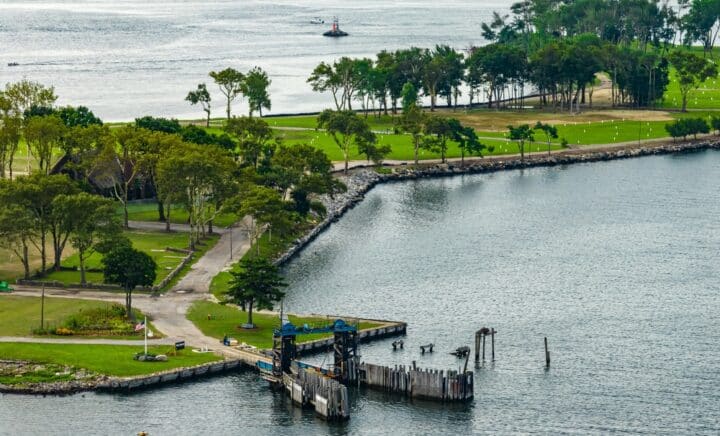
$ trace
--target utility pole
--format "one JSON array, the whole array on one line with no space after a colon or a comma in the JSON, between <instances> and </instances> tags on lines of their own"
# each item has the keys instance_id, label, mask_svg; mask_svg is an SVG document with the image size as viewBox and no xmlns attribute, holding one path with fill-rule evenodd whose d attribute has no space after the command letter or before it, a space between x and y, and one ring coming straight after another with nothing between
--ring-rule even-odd
<instances>
[{"instance_id":1,"label":"utility pole","mask_svg":"<svg viewBox=\"0 0 720 436\"><path fill-rule=\"evenodd\" d=\"M40 330L43 331L44 327L44 305L45 291L45 287L43 283L42 287L41 300L41 307Z\"/></svg>"}]
</instances>

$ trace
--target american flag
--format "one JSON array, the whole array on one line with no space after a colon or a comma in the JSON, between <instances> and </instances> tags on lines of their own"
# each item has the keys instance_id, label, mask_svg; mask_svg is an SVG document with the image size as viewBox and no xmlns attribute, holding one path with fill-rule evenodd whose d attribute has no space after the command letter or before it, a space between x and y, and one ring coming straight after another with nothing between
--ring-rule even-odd
<instances>
[{"instance_id":1,"label":"american flag","mask_svg":"<svg viewBox=\"0 0 720 436\"><path fill-rule=\"evenodd\" d=\"M139 323L135 325L135 331L139 331L144 329L145 328L145 324L144 320Z\"/></svg>"}]
</instances>

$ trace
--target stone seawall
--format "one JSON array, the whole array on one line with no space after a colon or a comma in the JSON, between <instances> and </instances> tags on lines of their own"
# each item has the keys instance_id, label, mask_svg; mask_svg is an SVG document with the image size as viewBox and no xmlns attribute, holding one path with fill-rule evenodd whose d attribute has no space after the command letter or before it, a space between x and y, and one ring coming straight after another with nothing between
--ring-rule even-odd
<instances>
[{"instance_id":1,"label":"stone seawall","mask_svg":"<svg viewBox=\"0 0 720 436\"><path fill-rule=\"evenodd\" d=\"M572 149L550 154L537 154L527 155L523 161L518 157L496 157L480 159L466 160L464 164L458 162L427 164L420 163L417 167L406 165L393 166L390 174L381 174L371 169L352 170L349 174L339 177L347 186L347 191L332 198L324 195L321 199L327 210L327 217L303 236L294 241L293 245L275 261L275 265L282 265L287 262L346 212L364 199L364 195L379 183L426 178L455 176L454 175L489 173L500 171L606 161L656 155L670 154L708 150L720 150L720 141L705 141L698 141L649 145L630 145L600 149L596 148Z\"/></svg>"}]
</instances>

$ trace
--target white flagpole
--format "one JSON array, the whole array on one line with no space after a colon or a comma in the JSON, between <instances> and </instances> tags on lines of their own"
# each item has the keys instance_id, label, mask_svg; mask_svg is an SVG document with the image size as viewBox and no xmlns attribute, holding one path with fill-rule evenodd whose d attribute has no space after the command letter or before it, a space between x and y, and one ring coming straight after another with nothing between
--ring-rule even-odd
<instances>
[{"instance_id":1,"label":"white flagpole","mask_svg":"<svg viewBox=\"0 0 720 436\"><path fill-rule=\"evenodd\" d=\"M144 322L144 350L146 356L148 354L147 347L147 320L145 315Z\"/></svg>"}]
</instances>

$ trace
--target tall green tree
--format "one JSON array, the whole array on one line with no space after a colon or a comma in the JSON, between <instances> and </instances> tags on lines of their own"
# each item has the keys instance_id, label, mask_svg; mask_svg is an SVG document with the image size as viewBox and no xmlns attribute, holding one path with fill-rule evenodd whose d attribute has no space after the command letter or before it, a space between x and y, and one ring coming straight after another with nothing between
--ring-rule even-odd
<instances>
[{"instance_id":1,"label":"tall green tree","mask_svg":"<svg viewBox=\"0 0 720 436\"><path fill-rule=\"evenodd\" d=\"M349 163L349 159L352 144L357 145L361 143L368 144L376 144L376 136L371 130L367 122L352 111L339 111L325 110L318 116L318 127L326 129L336 144L342 151L344 159L344 170L347 174Z\"/></svg>"},{"instance_id":2,"label":"tall green tree","mask_svg":"<svg viewBox=\"0 0 720 436\"><path fill-rule=\"evenodd\" d=\"M199 104L204 112L206 113L206 127L210 127L211 107L211 97L208 91L205 83L201 83L197 85L197 89L189 92L185 99L187 101L192 105Z\"/></svg>"},{"instance_id":3,"label":"tall green tree","mask_svg":"<svg viewBox=\"0 0 720 436\"><path fill-rule=\"evenodd\" d=\"M508 124L508 129L509 133L508 138L516 142L518 146L520 153L521 157L521 161L524 161L524 147L526 142L530 142L534 141L534 133L532 128L528 124L524 124L516 127Z\"/></svg>"},{"instance_id":4,"label":"tall green tree","mask_svg":"<svg viewBox=\"0 0 720 436\"><path fill-rule=\"evenodd\" d=\"M252 117L254 112L258 112L261 117L263 108L271 110L271 102L268 90L271 82L266 72L259 67L253 67L247 74L243 83L242 92L248 98L249 113L249 117Z\"/></svg>"},{"instance_id":5,"label":"tall green tree","mask_svg":"<svg viewBox=\"0 0 720 436\"><path fill-rule=\"evenodd\" d=\"M399 123L401 131L411 136L413 144L414 158L414 162L417 167L419 160L419 151L423 142L425 126L429 119L429 117L423 113L422 109L412 103L408 108L403 110Z\"/></svg>"},{"instance_id":6,"label":"tall green tree","mask_svg":"<svg viewBox=\"0 0 720 436\"><path fill-rule=\"evenodd\" d=\"M116 217L114 204L111 200L98 196L83 192L72 195L61 195L57 197L53 204L59 214L67 218L63 222L67 227L63 230L69 233L70 243L77 252L81 277L81 284L86 284L86 260L103 244L108 247L108 241L116 240L121 233L121 226Z\"/></svg>"},{"instance_id":7,"label":"tall green tree","mask_svg":"<svg viewBox=\"0 0 720 436\"><path fill-rule=\"evenodd\" d=\"M65 125L59 117L53 115L44 117L31 117L26 123L24 130L24 135L33 155L37 161L40 171L45 174L49 173L53 152L61 147L62 142L67 129Z\"/></svg>"},{"instance_id":8,"label":"tall green tree","mask_svg":"<svg viewBox=\"0 0 720 436\"><path fill-rule=\"evenodd\" d=\"M242 95L242 92L245 80L245 75L242 73L232 68L227 68L219 72L211 71L209 74L213 79L226 99L226 113L228 121L231 117L231 104L238 96Z\"/></svg>"},{"instance_id":9,"label":"tall green tree","mask_svg":"<svg viewBox=\"0 0 720 436\"><path fill-rule=\"evenodd\" d=\"M38 173L27 177L20 178L15 181L13 193L14 201L28 211L32 216L35 229L34 236L30 239L41 256L41 273L47 272L47 247L48 235L52 240L54 259L53 265L55 269L59 268L62 254L67 236L62 227L65 219L58 214L54 207L56 198L61 195L78 193L79 189L75 182L64 174L48 175Z\"/></svg>"},{"instance_id":10,"label":"tall green tree","mask_svg":"<svg viewBox=\"0 0 720 436\"><path fill-rule=\"evenodd\" d=\"M545 136L546 136L547 144L548 155L552 154L551 153L551 139L558 139L558 134L557 129L555 126L537 121L533 129L542 131Z\"/></svg>"},{"instance_id":11,"label":"tall green tree","mask_svg":"<svg viewBox=\"0 0 720 436\"><path fill-rule=\"evenodd\" d=\"M687 101L690 91L698 89L708 78L712 78L718 76L718 69L716 64L691 52L682 50L675 50L668 55L669 62L675 67L679 88L682 99L681 112L687 112Z\"/></svg>"},{"instance_id":12,"label":"tall green tree","mask_svg":"<svg viewBox=\"0 0 720 436\"><path fill-rule=\"evenodd\" d=\"M262 160L269 158L272 154L275 144L275 137L273 131L270 127L267 122L262 119L242 116L229 119L225 127L225 131L234 136L238 140L236 152L242 159L243 163L248 164L257 169Z\"/></svg>"},{"instance_id":13,"label":"tall green tree","mask_svg":"<svg viewBox=\"0 0 720 436\"><path fill-rule=\"evenodd\" d=\"M482 151L489 148L478 140L479 139L475 131L472 127L462 125L456 118L450 118L448 122L450 130L450 138L457 143L461 153L461 163L464 164L464 159L466 154L478 155L482 157Z\"/></svg>"},{"instance_id":14,"label":"tall green tree","mask_svg":"<svg viewBox=\"0 0 720 436\"><path fill-rule=\"evenodd\" d=\"M77 127L87 127L91 125L102 125L103 123L101 119L95 116L95 115L91 110L84 106L79 106L75 107L71 106L66 106L57 110L56 114L68 128Z\"/></svg>"},{"instance_id":15,"label":"tall green tree","mask_svg":"<svg viewBox=\"0 0 720 436\"><path fill-rule=\"evenodd\" d=\"M424 128L424 132L427 136L425 137L423 146L432 152L440 154L442 163L445 163L448 146L448 141L453 135L453 128L452 124L448 118L439 116L430 116L426 122Z\"/></svg>"},{"instance_id":16,"label":"tall green tree","mask_svg":"<svg viewBox=\"0 0 720 436\"><path fill-rule=\"evenodd\" d=\"M6 114L2 116L0 128L0 178L4 178L6 174L6 168L11 180L13 177L13 171L14 157L19 147L22 136L22 118L11 114Z\"/></svg>"},{"instance_id":17,"label":"tall green tree","mask_svg":"<svg viewBox=\"0 0 720 436\"><path fill-rule=\"evenodd\" d=\"M234 181L232 176L235 165L233 160L227 151L211 145L202 146L186 143L179 147L173 148L172 152L159 161L157 172L158 189L164 195L183 204L188 212L190 228L189 241L189 248L194 251L197 241L208 232L212 232L212 222L218 214L222 212L224 201L234 193Z\"/></svg>"},{"instance_id":18,"label":"tall green tree","mask_svg":"<svg viewBox=\"0 0 720 436\"><path fill-rule=\"evenodd\" d=\"M229 296L232 301L247 308L248 314L246 328L255 328L252 317L254 308L271 310L274 303L281 300L285 294L281 289L287 286L279 272L278 268L266 259L258 257L241 260L239 264L240 268L231 272L233 277L229 284Z\"/></svg>"},{"instance_id":19,"label":"tall green tree","mask_svg":"<svg viewBox=\"0 0 720 436\"><path fill-rule=\"evenodd\" d=\"M157 264L149 255L126 245L121 245L105 254L102 259L104 279L106 283L114 283L122 286L126 295L126 314L129 319L134 320L134 315L132 311L132 293L135 288L139 286L151 286L154 282L156 275Z\"/></svg>"}]
</instances>

